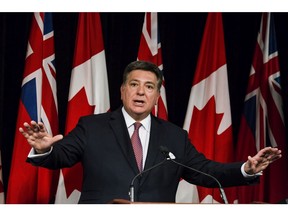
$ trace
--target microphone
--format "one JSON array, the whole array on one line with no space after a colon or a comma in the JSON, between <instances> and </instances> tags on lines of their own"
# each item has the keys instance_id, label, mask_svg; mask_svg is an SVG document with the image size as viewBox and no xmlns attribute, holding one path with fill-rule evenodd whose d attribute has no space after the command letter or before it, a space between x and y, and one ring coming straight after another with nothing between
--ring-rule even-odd
<instances>
[{"instance_id":1,"label":"microphone","mask_svg":"<svg viewBox=\"0 0 288 216\"><path fill-rule=\"evenodd\" d=\"M167 160L171 160L174 163L178 165L186 168L201 174L209 177L213 179L218 185L220 192L221 197L225 204L228 204L228 201L226 195L222 186L218 180L213 176L209 174L205 173L201 171L185 165L181 163L180 163L175 160L176 158L174 154L168 150L168 148L164 146L160 146L160 151L164 154L167 159Z\"/></svg>"},{"instance_id":2,"label":"microphone","mask_svg":"<svg viewBox=\"0 0 288 216\"><path fill-rule=\"evenodd\" d=\"M130 185L130 189L129 194L131 203L132 201L133 203L135 199L134 196L134 181L140 176L147 172L148 172L153 169L159 166L160 166L169 160L171 160L171 158L165 157L166 158L162 161L149 168L138 173L132 180Z\"/></svg>"}]
</instances>

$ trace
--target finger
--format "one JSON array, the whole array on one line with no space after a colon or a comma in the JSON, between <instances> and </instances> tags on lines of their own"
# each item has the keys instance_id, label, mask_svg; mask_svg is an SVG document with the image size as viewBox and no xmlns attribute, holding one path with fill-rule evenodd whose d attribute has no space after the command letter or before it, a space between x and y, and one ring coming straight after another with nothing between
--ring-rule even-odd
<instances>
[{"instance_id":1,"label":"finger","mask_svg":"<svg viewBox=\"0 0 288 216\"><path fill-rule=\"evenodd\" d=\"M258 160L253 157L249 156L248 157L248 161L250 161L251 165L252 166L256 166L258 162Z\"/></svg>"},{"instance_id":2,"label":"finger","mask_svg":"<svg viewBox=\"0 0 288 216\"><path fill-rule=\"evenodd\" d=\"M29 135L32 135L33 133L33 131L30 125L26 122L25 121L23 125L26 131Z\"/></svg>"},{"instance_id":3,"label":"finger","mask_svg":"<svg viewBox=\"0 0 288 216\"><path fill-rule=\"evenodd\" d=\"M265 157L266 158L270 155L272 148L271 147L267 147L262 149L259 151L260 158L261 157Z\"/></svg>"},{"instance_id":4,"label":"finger","mask_svg":"<svg viewBox=\"0 0 288 216\"><path fill-rule=\"evenodd\" d=\"M43 132L47 132L46 131L45 125L41 122L38 123L39 131Z\"/></svg>"},{"instance_id":5,"label":"finger","mask_svg":"<svg viewBox=\"0 0 288 216\"><path fill-rule=\"evenodd\" d=\"M21 126L19 129L19 132L23 134L24 133L26 132L24 130Z\"/></svg>"},{"instance_id":6,"label":"finger","mask_svg":"<svg viewBox=\"0 0 288 216\"><path fill-rule=\"evenodd\" d=\"M27 140L29 138L29 134L26 132L24 130L21 126L19 129L19 131Z\"/></svg>"},{"instance_id":7,"label":"finger","mask_svg":"<svg viewBox=\"0 0 288 216\"><path fill-rule=\"evenodd\" d=\"M266 158L271 161L273 161L280 158L281 156L282 158L281 151L281 150L276 149L278 148L272 148L270 152L268 153L266 153Z\"/></svg>"},{"instance_id":8,"label":"finger","mask_svg":"<svg viewBox=\"0 0 288 216\"><path fill-rule=\"evenodd\" d=\"M254 172L255 173L257 172L257 168L261 166L263 165L261 164L264 164L268 161L267 158L262 158L250 157L251 164L251 168Z\"/></svg>"},{"instance_id":9,"label":"finger","mask_svg":"<svg viewBox=\"0 0 288 216\"><path fill-rule=\"evenodd\" d=\"M31 123L30 121L31 125L36 125L37 124L36 121L32 120L31 119Z\"/></svg>"},{"instance_id":10,"label":"finger","mask_svg":"<svg viewBox=\"0 0 288 216\"><path fill-rule=\"evenodd\" d=\"M34 133L42 132L46 132L46 129L43 123L42 122L38 122L38 124L36 121L32 120L31 123L31 128Z\"/></svg>"},{"instance_id":11,"label":"finger","mask_svg":"<svg viewBox=\"0 0 288 216\"><path fill-rule=\"evenodd\" d=\"M34 125L36 126L33 126L33 132L37 133L41 130L40 129L38 125Z\"/></svg>"},{"instance_id":12,"label":"finger","mask_svg":"<svg viewBox=\"0 0 288 216\"><path fill-rule=\"evenodd\" d=\"M247 164L250 170L252 166L253 161L252 163L252 160L251 156L248 156Z\"/></svg>"},{"instance_id":13,"label":"finger","mask_svg":"<svg viewBox=\"0 0 288 216\"><path fill-rule=\"evenodd\" d=\"M55 136L52 138L53 143L54 143L62 139L63 139L63 135L61 134L59 134Z\"/></svg>"},{"instance_id":14,"label":"finger","mask_svg":"<svg viewBox=\"0 0 288 216\"><path fill-rule=\"evenodd\" d=\"M33 120L31 122L31 127L32 125L31 129L34 131L32 132L36 132L36 133L40 131L39 125Z\"/></svg>"},{"instance_id":15,"label":"finger","mask_svg":"<svg viewBox=\"0 0 288 216\"><path fill-rule=\"evenodd\" d=\"M280 154L278 155L271 156L270 158L267 159L271 162L269 163L271 163L281 158L283 156Z\"/></svg>"},{"instance_id":16,"label":"finger","mask_svg":"<svg viewBox=\"0 0 288 216\"><path fill-rule=\"evenodd\" d=\"M271 161L275 161L273 160L277 159L281 157L281 151L276 148L268 147L264 148L266 149L262 149L264 150L261 156L259 157L264 158L266 158Z\"/></svg>"},{"instance_id":17,"label":"finger","mask_svg":"<svg viewBox=\"0 0 288 216\"><path fill-rule=\"evenodd\" d=\"M248 162L247 160L248 164L247 164L250 170L254 169L255 168L255 164L253 163L255 163L253 158L250 156L248 156Z\"/></svg>"}]
</instances>

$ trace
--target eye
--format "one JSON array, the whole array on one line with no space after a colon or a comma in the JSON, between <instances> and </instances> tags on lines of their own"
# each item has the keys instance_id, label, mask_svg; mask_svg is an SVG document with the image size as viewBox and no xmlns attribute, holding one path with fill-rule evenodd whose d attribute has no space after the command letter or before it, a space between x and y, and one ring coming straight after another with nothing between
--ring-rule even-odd
<instances>
[{"instance_id":1,"label":"eye","mask_svg":"<svg viewBox=\"0 0 288 216\"><path fill-rule=\"evenodd\" d=\"M138 84L137 82L131 82L130 85L131 87L135 87L139 85Z\"/></svg>"},{"instance_id":2,"label":"eye","mask_svg":"<svg viewBox=\"0 0 288 216\"><path fill-rule=\"evenodd\" d=\"M147 84L146 87L149 91L153 91L155 88L156 87L152 84Z\"/></svg>"}]
</instances>

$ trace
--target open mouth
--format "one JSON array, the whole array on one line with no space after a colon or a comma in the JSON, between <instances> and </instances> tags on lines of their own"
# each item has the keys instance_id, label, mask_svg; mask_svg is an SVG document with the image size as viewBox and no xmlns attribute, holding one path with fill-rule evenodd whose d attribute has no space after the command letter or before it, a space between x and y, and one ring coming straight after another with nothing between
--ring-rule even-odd
<instances>
[{"instance_id":1,"label":"open mouth","mask_svg":"<svg viewBox=\"0 0 288 216\"><path fill-rule=\"evenodd\" d=\"M144 101L142 100L133 100L134 104L137 105L143 105L144 103Z\"/></svg>"}]
</instances>

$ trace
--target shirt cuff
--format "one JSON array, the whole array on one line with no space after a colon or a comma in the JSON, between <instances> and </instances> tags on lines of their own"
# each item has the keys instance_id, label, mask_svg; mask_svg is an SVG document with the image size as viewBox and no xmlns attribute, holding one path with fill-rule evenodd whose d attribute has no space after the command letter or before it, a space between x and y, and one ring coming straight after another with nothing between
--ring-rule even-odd
<instances>
[{"instance_id":1,"label":"shirt cuff","mask_svg":"<svg viewBox=\"0 0 288 216\"><path fill-rule=\"evenodd\" d=\"M53 146L52 146L49 151L42 154L40 154L36 153L35 149L33 148L31 149L28 155L28 158L35 158L48 155L52 152Z\"/></svg>"},{"instance_id":2,"label":"shirt cuff","mask_svg":"<svg viewBox=\"0 0 288 216\"><path fill-rule=\"evenodd\" d=\"M247 174L244 169L245 163L243 163L241 167L241 172L245 178L254 177L258 176L263 175L263 171L261 171L252 175L251 174Z\"/></svg>"}]
</instances>

